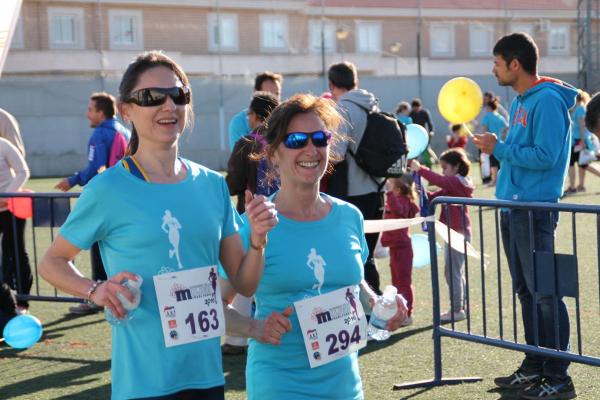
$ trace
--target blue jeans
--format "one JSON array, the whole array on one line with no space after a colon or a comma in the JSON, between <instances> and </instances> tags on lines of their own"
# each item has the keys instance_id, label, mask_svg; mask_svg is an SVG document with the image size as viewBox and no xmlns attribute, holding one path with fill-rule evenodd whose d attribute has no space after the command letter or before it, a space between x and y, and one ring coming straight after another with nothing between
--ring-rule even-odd
<instances>
[{"instance_id":1,"label":"blue jeans","mask_svg":"<svg viewBox=\"0 0 600 400\"><path fill-rule=\"evenodd\" d=\"M529 233L529 212L524 210L501 211L501 230L504 248L508 261L514 289L519 298L521 305L526 344L536 345L534 326L534 298L536 302L538 328L538 346L543 347L557 349L557 339L555 335L555 326L558 322L559 350L568 350L570 333L569 318L566 306L561 297L546 295L536 294L536 284L533 276L547 273L545 265L535 265L536 270L534 275L533 250L550 252L554 253L554 239L555 231L558 221L558 212L542 211L532 211L534 248L531 248ZM551 379L558 379L566 377L569 361L526 353L526 356L520 368L529 372L540 373ZM558 305L558 321L554 318L554 311L555 297Z\"/></svg>"}]
</instances>

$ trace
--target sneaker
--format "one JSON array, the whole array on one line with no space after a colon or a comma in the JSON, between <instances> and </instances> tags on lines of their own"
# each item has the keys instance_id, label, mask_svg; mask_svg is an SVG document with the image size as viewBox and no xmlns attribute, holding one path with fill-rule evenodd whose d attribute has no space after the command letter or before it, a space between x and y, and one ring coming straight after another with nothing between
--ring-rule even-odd
<instances>
[{"instance_id":1,"label":"sneaker","mask_svg":"<svg viewBox=\"0 0 600 400\"><path fill-rule=\"evenodd\" d=\"M542 379L541 374L535 373L527 372L519 368L512 374L508 376L495 378L494 382L498 387L508 389L523 389L535 384L539 383Z\"/></svg>"},{"instance_id":2,"label":"sneaker","mask_svg":"<svg viewBox=\"0 0 600 400\"><path fill-rule=\"evenodd\" d=\"M102 307L94 304L82 303L78 304L80 305L69 307L69 312L73 314L80 315L84 315L96 313L102 310Z\"/></svg>"},{"instance_id":3,"label":"sneaker","mask_svg":"<svg viewBox=\"0 0 600 400\"><path fill-rule=\"evenodd\" d=\"M574 187L570 187L568 188L563 192L566 194L572 194L577 192L577 189Z\"/></svg>"},{"instance_id":4,"label":"sneaker","mask_svg":"<svg viewBox=\"0 0 600 400\"><path fill-rule=\"evenodd\" d=\"M461 311L455 312L448 311L440 315L441 322L451 322L453 319L455 323L456 322L461 321L466 319L466 314L464 310L459 310Z\"/></svg>"},{"instance_id":5,"label":"sneaker","mask_svg":"<svg viewBox=\"0 0 600 400\"><path fill-rule=\"evenodd\" d=\"M552 382L546 378L543 379L521 392L521 398L528 399L544 399L548 400L559 399L572 399L576 397L575 389L570 376L568 379L563 382L558 381Z\"/></svg>"},{"instance_id":6,"label":"sneaker","mask_svg":"<svg viewBox=\"0 0 600 400\"><path fill-rule=\"evenodd\" d=\"M247 346L241 346L231 345L226 343L221 346L221 352L223 356L229 356L242 355L246 353Z\"/></svg>"},{"instance_id":7,"label":"sneaker","mask_svg":"<svg viewBox=\"0 0 600 400\"><path fill-rule=\"evenodd\" d=\"M404 327L409 326L413 324L413 320L411 316L409 316L401 323L400 327Z\"/></svg>"}]
</instances>

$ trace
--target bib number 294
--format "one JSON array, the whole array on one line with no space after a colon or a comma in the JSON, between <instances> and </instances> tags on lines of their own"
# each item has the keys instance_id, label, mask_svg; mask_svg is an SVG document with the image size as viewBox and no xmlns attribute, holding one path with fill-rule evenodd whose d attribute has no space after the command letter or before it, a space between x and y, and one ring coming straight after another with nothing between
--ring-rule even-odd
<instances>
[{"instance_id":1,"label":"bib number 294","mask_svg":"<svg viewBox=\"0 0 600 400\"><path fill-rule=\"evenodd\" d=\"M329 355L335 354L341 350L347 349L350 344L353 343L359 344L361 338L358 324L356 325L351 335L348 331L342 330L336 335L332 333L326 336L326 342L331 344L330 345L328 352ZM338 341L341 344L338 348Z\"/></svg>"},{"instance_id":2,"label":"bib number 294","mask_svg":"<svg viewBox=\"0 0 600 400\"><path fill-rule=\"evenodd\" d=\"M217 330L219 326L219 321L217 317L217 312L215 309L211 309L208 311L204 310L199 312L197 318L198 326L201 332L206 332L210 329ZM194 336L196 333L196 319L193 313L189 313L185 321L186 325L190 325L191 332Z\"/></svg>"}]
</instances>

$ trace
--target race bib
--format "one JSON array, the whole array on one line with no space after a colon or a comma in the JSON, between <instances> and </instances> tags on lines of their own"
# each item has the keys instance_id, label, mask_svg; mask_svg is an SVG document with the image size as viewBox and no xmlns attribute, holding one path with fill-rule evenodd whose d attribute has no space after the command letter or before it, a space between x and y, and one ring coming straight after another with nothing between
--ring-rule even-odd
<instances>
[{"instance_id":1,"label":"race bib","mask_svg":"<svg viewBox=\"0 0 600 400\"><path fill-rule=\"evenodd\" d=\"M224 335L225 331L225 324L223 307L220 290L218 283L216 266L205 267L157 275L153 277L165 343L166 347L174 346L191 343Z\"/></svg>"},{"instance_id":2,"label":"race bib","mask_svg":"<svg viewBox=\"0 0 600 400\"><path fill-rule=\"evenodd\" d=\"M311 368L317 367L339 359L366 346L367 340L367 323L363 308L358 298L355 294L355 286L349 286L326 294L295 302L294 304L301 328L307 354Z\"/></svg>"}]
</instances>

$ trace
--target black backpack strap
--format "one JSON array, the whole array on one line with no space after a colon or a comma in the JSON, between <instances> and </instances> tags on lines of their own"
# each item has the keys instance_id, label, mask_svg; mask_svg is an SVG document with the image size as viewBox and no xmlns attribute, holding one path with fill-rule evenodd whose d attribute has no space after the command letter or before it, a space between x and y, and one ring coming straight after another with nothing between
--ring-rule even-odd
<instances>
[{"instance_id":1,"label":"black backpack strap","mask_svg":"<svg viewBox=\"0 0 600 400\"><path fill-rule=\"evenodd\" d=\"M385 177L381 184L377 181L378 180L362 168L357 164L358 167L364 171L377 186L378 190L376 191L381 192L384 187L387 180ZM367 116L368 117L372 112L372 110L368 109L364 106L356 102L349 99L346 101L348 101L354 104L366 112ZM351 155L353 159L355 159L355 155L353 151L348 147L347 152ZM360 146L360 143L356 144ZM366 126L365 124L365 128L366 130Z\"/></svg>"}]
</instances>

